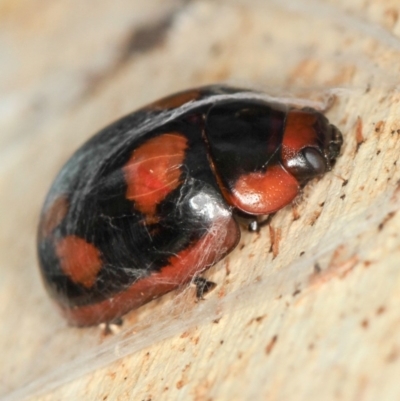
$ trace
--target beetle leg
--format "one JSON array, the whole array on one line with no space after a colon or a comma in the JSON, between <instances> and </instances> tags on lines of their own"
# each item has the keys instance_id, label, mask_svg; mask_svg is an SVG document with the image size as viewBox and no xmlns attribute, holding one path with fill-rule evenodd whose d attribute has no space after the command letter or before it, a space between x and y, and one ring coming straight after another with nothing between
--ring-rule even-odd
<instances>
[{"instance_id":1,"label":"beetle leg","mask_svg":"<svg viewBox=\"0 0 400 401\"><path fill-rule=\"evenodd\" d=\"M259 226L259 221L258 223L257 219L253 219L255 220L251 220L248 225L248 231L251 232L259 232L260 227Z\"/></svg>"},{"instance_id":2,"label":"beetle leg","mask_svg":"<svg viewBox=\"0 0 400 401\"><path fill-rule=\"evenodd\" d=\"M99 328L102 330L104 335L117 334L120 330L123 324L123 320L122 318L118 318L112 321L99 324Z\"/></svg>"},{"instance_id":3,"label":"beetle leg","mask_svg":"<svg viewBox=\"0 0 400 401\"><path fill-rule=\"evenodd\" d=\"M248 225L248 231L251 232L259 232L262 227L269 225L272 219L272 217L276 214L274 213L270 213L265 220L263 220L259 221L256 216L252 221L251 219Z\"/></svg>"},{"instance_id":4,"label":"beetle leg","mask_svg":"<svg viewBox=\"0 0 400 401\"><path fill-rule=\"evenodd\" d=\"M203 277L198 276L194 277L193 282L196 287L196 296L198 300L204 300L204 294L205 294L214 289L217 285L217 284L211 281L206 280L204 277Z\"/></svg>"},{"instance_id":5,"label":"beetle leg","mask_svg":"<svg viewBox=\"0 0 400 401\"><path fill-rule=\"evenodd\" d=\"M273 216L274 218L275 213L272 213L268 215L266 219L258 222L258 228L260 229L265 226L269 225L271 223Z\"/></svg>"}]
</instances>

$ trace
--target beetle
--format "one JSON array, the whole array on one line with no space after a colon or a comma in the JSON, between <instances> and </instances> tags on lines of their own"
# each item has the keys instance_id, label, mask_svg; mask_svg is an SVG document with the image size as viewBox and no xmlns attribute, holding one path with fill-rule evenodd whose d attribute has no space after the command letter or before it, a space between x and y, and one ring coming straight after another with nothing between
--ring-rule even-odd
<instances>
[{"instance_id":1,"label":"beetle","mask_svg":"<svg viewBox=\"0 0 400 401\"><path fill-rule=\"evenodd\" d=\"M260 93L222 85L213 85L185 91L162 99L124 117L102 130L86 142L62 168L51 187L43 206L38 231L38 258L45 287L71 325L86 326L113 322L128 312L190 281L196 281L199 296L213 284L200 278L200 274L223 258L236 247L241 236L237 216L256 222L258 216L269 215L290 204L307 182L331 170L342 146L342 134L322 113L310 108L297 109L287 105L266 101Z\"/></svg>"}]
</instances>

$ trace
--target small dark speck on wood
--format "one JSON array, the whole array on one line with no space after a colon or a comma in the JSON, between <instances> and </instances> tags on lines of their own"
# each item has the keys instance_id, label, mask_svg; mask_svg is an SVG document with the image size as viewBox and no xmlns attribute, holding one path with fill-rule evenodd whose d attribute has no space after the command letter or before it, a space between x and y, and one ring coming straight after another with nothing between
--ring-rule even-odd
<instances>
[{"instance_id":1,"label":"small dark speck on wood","mask_svg":"<svg viewBox=\"0 0 400 401\"><path fill-rule=\"evenodd\" d=\"M318 264L320 263L315 263L314 266L314 273L317 274L321 273L322 269L320 265Z\"/></svg>"},{"instance_id":2,"label":"small dark speck on wood","mask_svg":"<svg viewBox=\"0 0 400 401\"><path fill-rule=\"evenodd\" d=\"M122 64L132 56L139 53L144 53L154 49L162 45L166 37L166 35L174 20L175 13L170 13L159 20L134 29L127 38L125 46L122 50L119 62Z\"/></svg>"},{"instance_id":3,"label":"small dark speck on wood","mask_svg":"<svg viewBox=\"0 0 400 401\"><path fill-rule=\"evenodd\" d=\"M269 355L273 349L278 339L278 336L276 335L274 335L271 339L267 346L266 345L265 351L267 355Z\"/></svg>"},{"instance_id":4,"label":"small dark speck on wood","mask_svg":"<svg viewBox=\"0 0 400 401\"><path fill-rule=\"evenodd\" d=\"M356 122L356 153L357 153L360 147L364 142L363 127L363 123L361 117L358 116Z\"/></svg>"}]
</instances>

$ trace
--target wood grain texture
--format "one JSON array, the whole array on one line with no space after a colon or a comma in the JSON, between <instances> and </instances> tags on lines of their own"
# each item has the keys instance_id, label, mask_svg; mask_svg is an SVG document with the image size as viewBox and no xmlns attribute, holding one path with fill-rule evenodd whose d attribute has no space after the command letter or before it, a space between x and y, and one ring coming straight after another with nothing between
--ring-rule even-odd
<instances>
[{"instance_id":1,"label":"wood grain texture","mask_svg":"<svg viewBox=\"0 0 400 401\"><path fill-rule=\"evenodd\" d=\"M400 94L398 88L400 41L399 6L395 0L273 0L197 1L159 0L151 1L103 0L97 2L28 0L1 0L0 5L0 313L0 400L9 400L239 400L399 400L400 361L400 267L400 196L398 159L400 152ZM206 274L219 286L197 304L193 287L184 288L129 314L120 333L106 336L99 328L79 329L68 327L51 304L39 279L35 251L35 232L41 203L57 171L79 145L109 122L149 102L179 90L215 82L227 82L257 88L273 94L303 96L317 100L327 93L336 93L336 99L326 115L344 134L343 153L333 171L306 187L300 199L274 216L270 225L257 234L244 232L238 248Z\"/></svg>"}]
</instances>

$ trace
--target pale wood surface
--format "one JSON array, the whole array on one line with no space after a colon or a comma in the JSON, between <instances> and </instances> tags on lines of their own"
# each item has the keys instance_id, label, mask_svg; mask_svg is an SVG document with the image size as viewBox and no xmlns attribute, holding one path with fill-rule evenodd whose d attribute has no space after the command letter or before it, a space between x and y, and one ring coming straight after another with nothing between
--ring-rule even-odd
<instances>
[{"instance_id":1,"label":"pale wood surface","mask_svg":"<svg viewBox=\"0 0 400 401\"><path fill-rule=\"evenodd\" d=\"M279 400L400 400L400 266L399 209L400 95L398 88L400 45L399 3L395 0L257 1L100 0L95 2L72 0L1 0L0 5L0 324L0 399L9 400ZM120 334L104 337L100 329L70 329L55 311L40 282L35 255L35 231L41 203L56 172L79 145L102 126L152 100L184 88L224 81L276 93L318 96L331 88L338 96L327 117L342 129L345 140L343 153L333 172L308 186L297 203L280 211L259 235L244 232L240 246L207 274L219 285L204 301L196 304L192 287L169 295L129 315Z\"/></svg>"}]
</instances>

